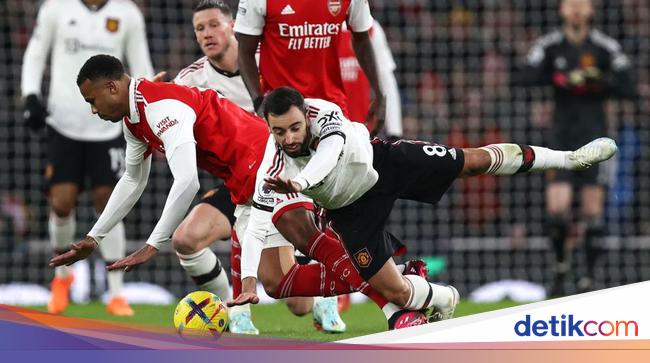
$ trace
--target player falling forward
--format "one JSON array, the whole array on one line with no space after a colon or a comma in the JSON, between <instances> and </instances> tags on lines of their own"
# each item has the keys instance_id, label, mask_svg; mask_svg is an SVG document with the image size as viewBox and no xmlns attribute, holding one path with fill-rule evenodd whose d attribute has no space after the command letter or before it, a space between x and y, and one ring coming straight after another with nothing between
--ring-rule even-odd
<instances>
[{"instance_id":1,"label":"player falling forward","mask_svg":"<svg viewBox=\"0 0 650 363\"><path fill-rule=\"evenodd\" d=\"M269 188L280 193L302 193L327 209L332 234L339 235L352 259L332 254L324 235L315 236L308 244L309 256L329 266L338 265L338 271L357 269L370 286L393 303L382 306L391 327L398 328L409 321L426 319L418 310L436 307L444 318L450 317L460 297L455 288L433 284L416 275L402 275L397 269L392 259L391 238L385 229L385 223L397 198L435 204L456 178L485 174L498 175L513 175L519 173L554 169L565 170L581 170L611 158L618 151L615 142L608 138L599 138L574 151L558 151L536 146L512 144L494 144L479 148L455 148L419 141L402 140L391 143L376 139L368 141L368 132L363 125L355 124L344 118L339 107L327 101L303 98L301 94L292 88L282 87L271 92L264 101L264 113L277 147L271 151L274 155L266 160L279 160L282 167L265 179Z\"/></svg>"}]
</instances>

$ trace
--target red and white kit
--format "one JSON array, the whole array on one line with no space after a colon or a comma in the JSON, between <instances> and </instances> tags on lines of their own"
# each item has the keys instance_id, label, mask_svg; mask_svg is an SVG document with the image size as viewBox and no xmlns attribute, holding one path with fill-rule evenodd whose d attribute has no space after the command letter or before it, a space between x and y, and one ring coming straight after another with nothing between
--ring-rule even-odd
<instances>
[{"instance_id":1,"label":"red and white kit","mask_svg":"<svg viewBox=\"0 0 650 363\"><path fill-rule=\"evenodd\" d=\"M326 99L340 106L347 115L347 99L342 81L338 55L339 39L344 21L353 32L366 32L373 24L367 0L325 0L311 1L295 0L281 1L255 0L241 0L235 24L235 32L250 35L261 35L261 42L259 67L261 78L261 90L263 94L278 87L290 85L299 91L306 97Z\"/></svg>"}]
</instances>

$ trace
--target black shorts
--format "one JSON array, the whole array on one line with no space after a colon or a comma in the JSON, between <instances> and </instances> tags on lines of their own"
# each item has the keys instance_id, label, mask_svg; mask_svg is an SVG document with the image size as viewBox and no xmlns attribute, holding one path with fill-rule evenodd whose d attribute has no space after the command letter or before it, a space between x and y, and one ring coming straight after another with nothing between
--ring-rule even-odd
<instances>
[{"instance_id":1,"label":"black shorts","mask_svg":"<svg viewBox=\"0 0 650 363\"><path fill-rule=\"evenodd\" d=\"M214 207L224 214L227 217L231 224L231 226L234 226L236 218L234 217L235 205L231 200L230 191L223 186L212 189L205 193L200 199L199 203L205 203L210 205Z\"/></svg>"},{"instance_id":2,"label":"black shorts","mask_svg":"<svg viewBox=\"0 0 650 363\"><path fill-rule=\"evenodd\" d=\"M47 133L48 145L47 164L45 173L46 181L46 188L48 192L51 186L62 183L75 183L80 190L84 189L86 177L88 177L91 188L103 186L114 186L125 170L125 141L121 135L111 140L105 141L80 141L68 138L58 132L53 128L48 126Z\"/></svg>"},{"instance_id":3,"label":"black shorts","mask_svg":"<svg viewBox=\"0 0 650 363\"><path fill-rule=\"evenodd\" d=\"M400 245L395 237L386 231L385 224L397 199L404 199L433 204L437 203L463 169L464 163L463 150L425 142L400 140L392 143L376 139L372 143L374 159L373 166L380 176L377 183L357 201L343 208L328 211L328 217L332 223L332 227L340 236L355 265L365 280L370 279L396 251L396 247Z\"/></svg>"},{"instance_id":4,"label":"black shorts","mask_svg":"<svg viewBox=\"0 0 650 363\"><path fill-rule=\"evenodd\" d=\"M571 184L575 188L580 188L584 186L596 185L607 186L607 175L603 172L606 170L599 165L594 165L588 169L580 171L559 170L555 171L551 171L547 173L547 182L566 182Z\"/></svg>"}]
</instances>

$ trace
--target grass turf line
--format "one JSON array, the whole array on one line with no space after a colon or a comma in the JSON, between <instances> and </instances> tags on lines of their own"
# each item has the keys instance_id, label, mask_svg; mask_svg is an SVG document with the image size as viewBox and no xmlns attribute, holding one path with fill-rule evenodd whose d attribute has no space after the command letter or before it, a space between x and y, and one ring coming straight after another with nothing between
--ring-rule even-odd
<instances>
[{"instance_id":1,"label":"grass turf line","mask_svg":"<svg viewBox=\"0 0 650 363\"><path fill-rule=\"evenodd\" d=\"M253 322L263 335L285 338L320 341L331 341L338 340L385 331L386 323L383 314L373 303L367 303L351 305L350 309L343 313L342 317L348 327L346 333L340 334L327 334L318 331L313 327L311 314L301 317L297 317L290 313L285 304L256 305L252 307ZM106 313L104 304L94 302L86 305L70 305L63 315L67 316L93 319L124 322L165 327L173 327L173 317L174 305L132 305L136 313L135 317L116 317ZM456 309L455 317L458 317L519 305L516 303L508 301L486 304L479 304L463 301ZM30 308L43 311L47 309L43 306L35 306Z\"/></svg>"}]
</instances>

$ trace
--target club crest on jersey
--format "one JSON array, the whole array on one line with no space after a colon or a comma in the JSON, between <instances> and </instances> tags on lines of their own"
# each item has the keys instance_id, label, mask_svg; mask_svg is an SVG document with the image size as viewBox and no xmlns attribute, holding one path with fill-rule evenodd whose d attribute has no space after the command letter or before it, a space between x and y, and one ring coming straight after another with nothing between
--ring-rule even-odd
<instances>
[{"instance_id":1,"label":"club crest on jersey","mask_svg":"<svg viewBox=\"0 0 650 363\"><path fill-rule=\"evenodd\" d=\"M369 266L372 260L372 258L367 248L363 248L363 249L359 251L354 254L354 257L357 263L360 267L364 267L364 268Z\"/></svg>"},{"instance_id":2,"label":"club crest on jersey","mask_svg":"<svg viewBox=\"0 0 650 363\"><path fill-rule=\"evenodd\" d=\"M113 33L118 31L119 27L119 20L115 18L107 18L106 21L106 28L108 31Z\"/></svg>"},{"instance_id":3,"label":"club crest on jersey","mask_svg":"<svg viewBox=\"0 0 650 363\"><path fill-rule=\"evenodd\" d=\"M588 53L584 53L586 54L582 54L580 60L580 64L581 66L586 68L595 66L595 59L593 55Z\"/></svg>"},{"instance_id":4,"label":"club crest on jersey","mask_svg":"<svg viewBox=\"0 0 650 363\"><path fill-rule=\"evenodd\" d=\"M332 16L335 16L339 14L342 8L341 1L342 0L328 0L328 5L327 3L328 9L329 11Z\"/></svg>"}]
</instances>

